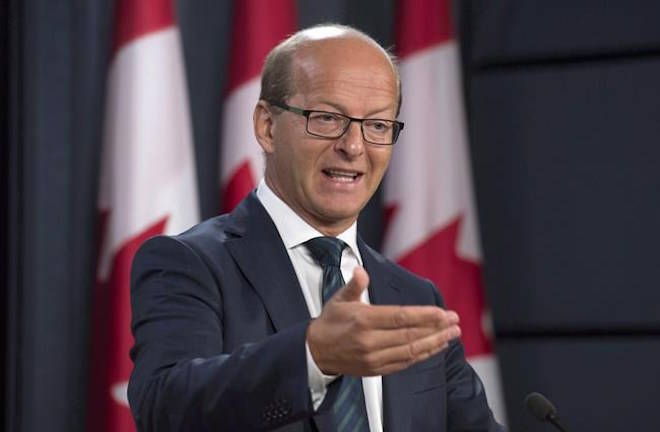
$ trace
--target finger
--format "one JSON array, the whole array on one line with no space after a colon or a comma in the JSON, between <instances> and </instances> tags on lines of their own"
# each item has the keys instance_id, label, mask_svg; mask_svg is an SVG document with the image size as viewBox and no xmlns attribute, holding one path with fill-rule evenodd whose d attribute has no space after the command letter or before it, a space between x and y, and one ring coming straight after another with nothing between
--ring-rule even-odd
<instances>
[{"instance_id":1,"label":"finger","mask_svg":"<svg viewBox=\"0 0 660 432\"><path fill-rule=\"evenodd\" d=\"M449 342L461 336L461 330L459 326L455 325L447 329L417 340L407 346L408 353L407 354L412 364L423 360L448 346Z\"/></svg>"},{"instance_id":2,"label":"finger","mask_svg":"<svg viewBox=\"0 0 660 432\"><path fill-rule=\"evenodd\" d=\"M372 306L364 311L364 320L368 322L371 328L378 329L394 329L410 327L434 327L440 329L448 327L459 323L459 317L454 311L450 311L434 306Z\"/></svg>"},{"instance_id":3,"label":"finger","mask_svg":"<svg viewBox=\"0 0 660 432\"><path fill-rule=\"evenodd\" d=\"M349 282L335 293L331 299L331 301L359 301L363 291L366 289L369 283L369 277L366 271L358 265L353 272L353 276Z\"/></svg>"},{"instance_id":4,"label":"finger","mask_svg":"<svg viewBox=\"0 0 660 432\"><path fill-rule=\"evenodd\" d=\"M385 375L404 370L412 366L413 364L421 362L435 355L448 348L449 343L445 343L445 344L433 350L420 355L413 362L405 360L403 361L398 361L384 365L374 374L378 375Z\"/></svg>"},{"instance_id":5,"label":"finger","mask_svg":"<svg viewBox=\"0 0 660 432\"><path fill-rule=\"evenodd\" d=\"M391 347L376 351L366 356L365 361L369 369L376 371L380 371L389 366L396 364L405 364L407 367L413 364L426 359L447 347L450 341L460 336L462 330L457 326L451 326L450 328L434 333L408 344Z\"/></svg>"},{"instance_id":6,"label":"finger","mask_svg":"<svg viewBox=\"0 0 660 432\"><path fill-rule=\"evenodd\" d=\"M358 342L358 349L365 353L381 350L391 347L401 346L409 344L438 332L439 328L425 326L423 327L409 327L394 329L378 330L372 330L362 335Z\"/></svg>"}]
</instances>

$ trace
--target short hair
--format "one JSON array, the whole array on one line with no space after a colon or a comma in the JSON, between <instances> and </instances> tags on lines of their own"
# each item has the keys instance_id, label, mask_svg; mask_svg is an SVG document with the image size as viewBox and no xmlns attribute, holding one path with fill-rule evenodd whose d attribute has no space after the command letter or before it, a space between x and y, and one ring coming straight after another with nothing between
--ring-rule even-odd
<instances>
[{"instance_id":1,"label":"short hair","mask_svg":"<svg viewBox=\"0 0 660 432\"><path fill-rule=\"evenodd\" d=\"M355 28L345 25L330 23L326 23L300 30L281 42L270 51L265 60L261 76L261 88L259 99L272 102L284 102L295 93L295 88L293 82L293 74L292 67L294 54L302 47L317 39L318 35L325 36L346 36L358 38L378 48L390 63L395 74L398 97L396 112L398 116L401 106L402 100L400 75L396 56L388 49L383 48L380 44L367 34Z\"/></svg>"}]
</instances>

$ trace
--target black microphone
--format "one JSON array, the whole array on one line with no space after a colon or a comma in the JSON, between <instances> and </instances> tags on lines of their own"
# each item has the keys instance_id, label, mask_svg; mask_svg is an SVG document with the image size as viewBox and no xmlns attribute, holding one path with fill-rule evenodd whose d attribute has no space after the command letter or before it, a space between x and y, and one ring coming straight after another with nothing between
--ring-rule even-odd
<instances>
[{"instance_id":1,"label":"black microphone","mask_svg":"<svg viewBox=\"0 0 660 432\"><path fill-rule=\"evenodd\" d=\"M525 400L525 404L529 410L536 418L542 422L546 421L552 424L561 432L567 432L567 430L561 423L557 414L557 410L554 406L546 397L539 393L533 392L526 396Z\"/></svg>"}]
</instances>

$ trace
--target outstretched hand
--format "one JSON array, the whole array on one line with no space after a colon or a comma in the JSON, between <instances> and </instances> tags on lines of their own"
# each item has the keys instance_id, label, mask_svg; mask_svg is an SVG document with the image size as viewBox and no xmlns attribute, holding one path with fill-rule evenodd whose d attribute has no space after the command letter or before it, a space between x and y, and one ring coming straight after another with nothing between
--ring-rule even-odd
<instances>
[{"instance_id":1,"label":"outstretched hand","mask_svg":"<svg viewBox=\"0 0 660 432\"><path fill-rule=\"evenodd\" d=\"M451 340L460 336L459 319L457 313L434 306L387 306L363 304L360 300L361 293L368 287L369 278L363 267L357 267L354 272L352 279L331 298L327 302L323 308L321 315L310 324L307 331L307 341L314 360L324 374L346 374L354 376L386 375L406 368L413 364L426 359L447 347Z\"/></svg>"}]
</instances>

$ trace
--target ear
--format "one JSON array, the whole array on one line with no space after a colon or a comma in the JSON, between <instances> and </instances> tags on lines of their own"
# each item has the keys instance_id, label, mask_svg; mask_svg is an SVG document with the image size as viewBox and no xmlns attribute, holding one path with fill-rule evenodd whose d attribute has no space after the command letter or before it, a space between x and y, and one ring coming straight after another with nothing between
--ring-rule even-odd
<instances>
[{"instance_id":1,"label":"ear","mask_svg":"<svg viewBox=\"0 0 660 432\"><path fill-rule=\"evenodd\" d=\"M255 107L253 115L253 123L255 136L263 151L267 154L274 152L273 138L274 120L273 114L268 103L262 100L260 100Z\"/></svg>"}]
</instances>

